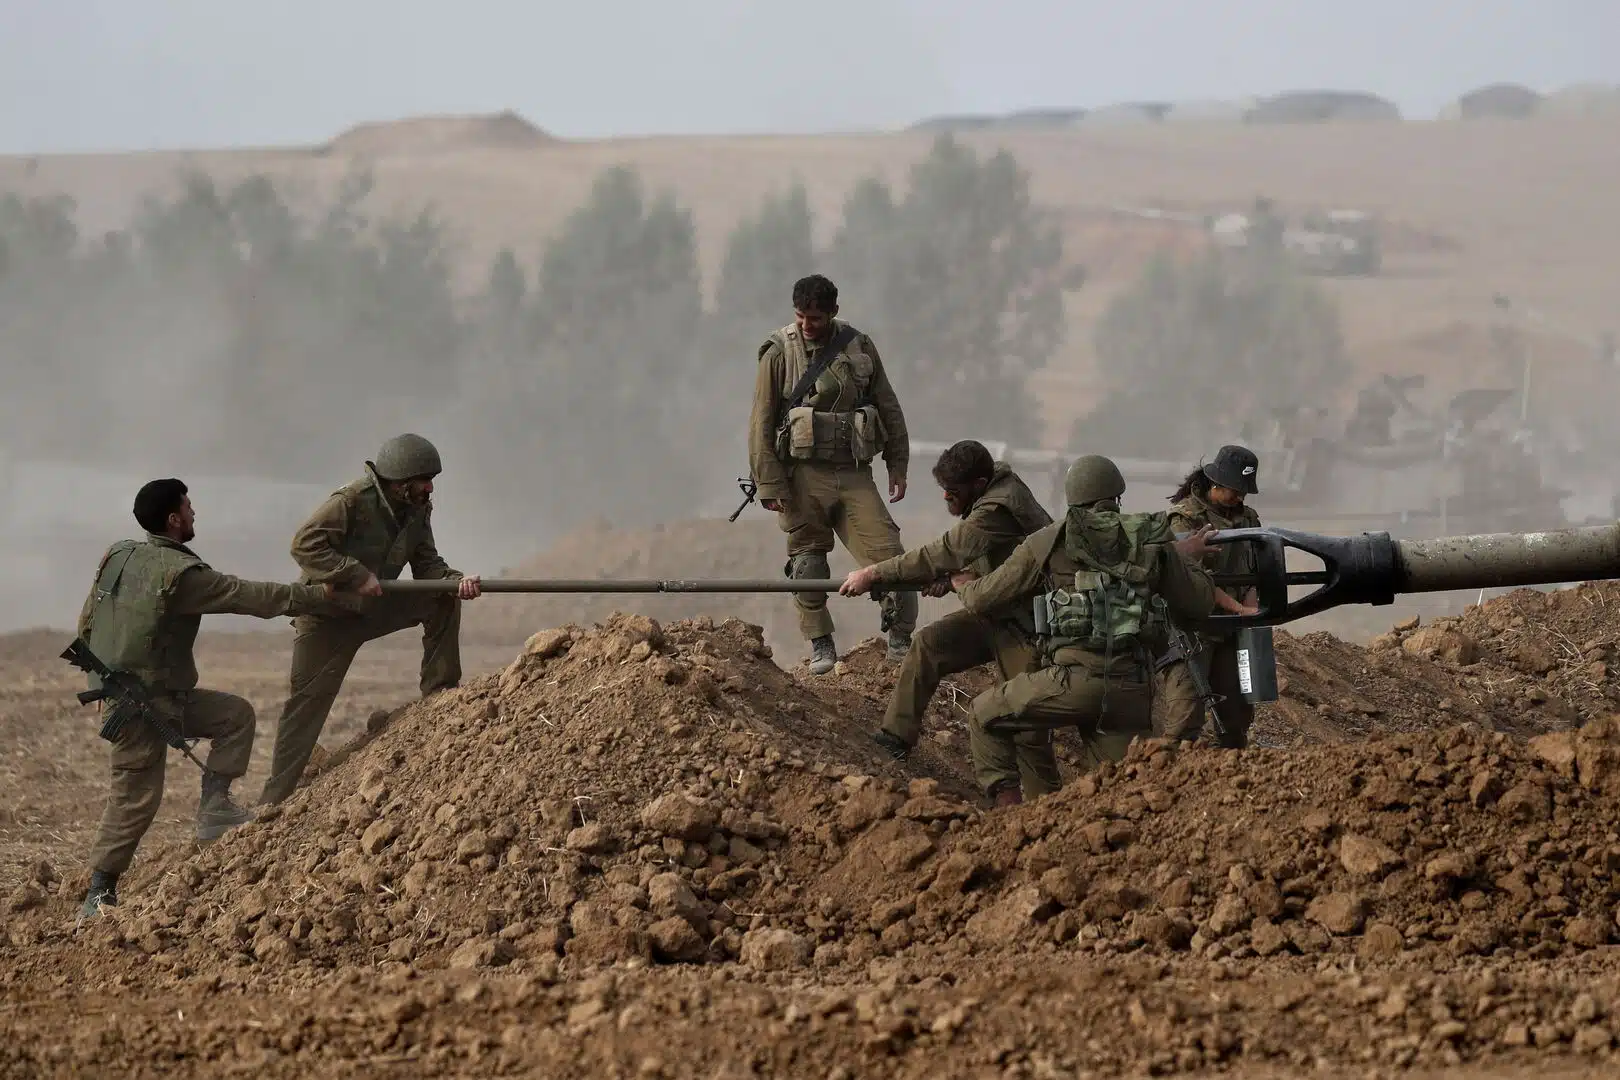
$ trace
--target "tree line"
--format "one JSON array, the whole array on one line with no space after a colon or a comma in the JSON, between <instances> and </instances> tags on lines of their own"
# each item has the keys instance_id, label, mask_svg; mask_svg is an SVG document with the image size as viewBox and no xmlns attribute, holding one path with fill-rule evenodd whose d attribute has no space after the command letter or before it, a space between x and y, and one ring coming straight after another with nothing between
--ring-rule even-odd
<instances>
[{"instance_id":1,"label":"tree line","mask_svg":"<svg viewBox=\"0 0 1620 1080\"><path fill-rule=\"evenodd\" d=\"M1063 293L1080 286L1084 271L1066 260L1060 218L1032 198L1028 174L1007 151L981 155L945 134L897 188L873 176L849 191L838 225L821 244L803 187L793 183L761 200L732 231L719 275L706 299L692 215L673 191L651 191L633 168L608 168L539 252L498 251L474 296L456 294L453 229L434 212L373 216L366 209L372 178L354 171L322 207L301 209L266 175L225 185L202 173L186 174L172 194L147 197L123 229L87 237L71 198L0 196L0 336L10 388L0 400L4 438L13 456L117 461L121 448L161 440L177 471L203 468L319 483L393 430L418 430L458 449L457 480L483 493L492 525L544 532L604 511L620 522L664 520L709 501L741 469L754 357L766 334L789 319L792 280L819 271L839 283L844 315L875 336L917 437L947 440L972 435L1031 446L1044 442L1030 380L1064 344ZM1108 430L1136 440L1147 415L1179 418L1160 449L1176 456L1221 425L1208 408L1258 408L1336 363L1337 315L1315 287L1277 262L1260 269L1212 255L1189 264L1162 259L1113 303L1095 334L1105 405L1075 429L1076 448L1139 452L1098 438Z\"/></svg>"}]
</instances>

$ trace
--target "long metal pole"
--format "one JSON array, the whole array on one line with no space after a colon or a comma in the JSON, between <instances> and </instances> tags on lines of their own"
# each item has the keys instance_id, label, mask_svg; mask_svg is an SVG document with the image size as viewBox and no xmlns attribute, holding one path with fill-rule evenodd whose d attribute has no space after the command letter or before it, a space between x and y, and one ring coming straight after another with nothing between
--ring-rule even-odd
<instances>
[{"instance_id":1,"label":"long metal pole","mask_svg":"<svg viewBox=\"0 0 1620 1080\"><path fill-rule=\"evenodd\" d=\"M498 578L481 580L480 587L482 593L586 594L614 594L701 593L708 594L838 592L842 579L743 579L661 580L637 579L612 580L592 579L515 579ZM402 579L380 582L384 593L447 593L456 591L459 583L453 579L416 580ZM884 586L879 590L891 592L920 591L918 586Z\"/></svg>"}]
</instances>

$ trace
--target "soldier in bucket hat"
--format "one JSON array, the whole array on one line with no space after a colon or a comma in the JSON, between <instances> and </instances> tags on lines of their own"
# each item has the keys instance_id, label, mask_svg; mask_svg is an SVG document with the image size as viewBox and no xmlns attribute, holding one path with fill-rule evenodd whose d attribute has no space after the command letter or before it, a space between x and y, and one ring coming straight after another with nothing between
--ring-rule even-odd
<instances>
[{"instance_id":1,"label":"soldier in bucket hat","mask_svg":"<svg viewBox=\"0 0 1620 1080\"><path fill-rule=\"evenodd\" d=\"M1198 739L1206 723L1206 710L1187 665L1199 663L1215 693L1223 698L1216 707L1225 733L1217 733L1218 744L1230 748L1246 748L1254 709L1244 698L1239 685L1235 634L1202 632L1196 635L1195 644L1200 646L1191 658L1173 650L1160 660L1156 701L1161 731L1166 737L1190 741ZM1221 447L1212 461L1191 471L1171 498L1170 520L1175 533L1189 533L1207 525L1220 530L1259 527L1260 518L1244 499L1258 493L1258 458L1252 450L1235 444ZM1202 560L1203 567L1213 573L1241 573L1254 571L1249 545L1218 545ZM1224 590L1245 605L1254 604L1253 587Z\"/></svg>"}]
</instances>

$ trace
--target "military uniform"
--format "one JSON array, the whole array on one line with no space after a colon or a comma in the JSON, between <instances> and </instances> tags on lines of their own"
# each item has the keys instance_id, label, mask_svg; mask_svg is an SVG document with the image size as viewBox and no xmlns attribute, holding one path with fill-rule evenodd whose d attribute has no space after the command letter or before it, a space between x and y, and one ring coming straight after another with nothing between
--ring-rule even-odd
<instances>
[{"instance_id":1,"label":"military uniform","mask_svg":"<svg viewBox=\"0 0 1620 1080\"><path fill-rule=\"evenodd\" d=\"M1150 609L1158 597L1170 615L1193 622L1209 615L1215 599L1209 576L1185 561L1172 545L1175 539L1165 514L1121 514L1104 501L1123 493L1124 483L1112 461L1083 457L1071 468L1068 484L1070 509L1065 519L1038 531L1018 546L997 570L958 589L965 610L982 616L1045 596L1046 609L1063 617L1039 643L1036 669L1018 675L976 697L971 707L970 744L976 780L991 796L1018 784L1013 736L1018 732L1077 726L1092 762L1121 760L1132 738L1151 734L1150 655L1142 643L1128 644L1124 633L1116 652L1112 637L1100 645L1095 634L1110 617L1107 602L1099 606L1090 599L1099 582L1121 582ZM1152 637L1147 618L1129 632ZM1094 481L1099 474L1112 479L1097 495ZM1082 602L1088 610L1073 614Z\"/></svg>"},{"instance_id":2,"label":"military uniform","mask_svg":"<svg viewBox=\"0 0 1620 1080\"><path fill-rule=\"evenodd\" d=\"M918 630L904 659L881 728L902 746L915 747L921 732L921 718L943 677L994 662L1004 682L1034 666L1034 626L1028 604L1014 604L984 615L958 609ZM1025 537L1051 524L1051 516L1008 464L998 462L988 486L973 503L966 515L942 536L920 548L877 564L873 567L878 584L923 586L965 568L981 576L1000 566ZM1031 798L1056 790L1061 784L1049 729L1019 733L1015 738L1024 794Z\"/></svg>"},{"instance_id":3,"label":"military uniform","mask_svg":"<svg viewBox=\"0 0 1620 1080\"><path fill-rule=\"evenodd\" d=\"M423 657L420 668L420 689L423 696L458 685L461 675L459 645L460 601L454 594L386 594L375 597L344 597L327 605L323 612L296 618L289 694L278 724L271 768L260 799L264 803L277 803L291 795L311 756L352 661L363 644L413 626L423 626ZM448 566L435 547L428 509L394 501L384 491L384 480L406 478L379 475L378 467L368 463L365 476L332 494L299 529L290 548L306 582L327 583L352 592L372 573L381 581L398 579L407 564L416 579L459 579L464 575Z\"/></svg>"},{"instance_id":4,"label":"military uniform","mask_svg":"<svg viewBox=\"0 0 1620 1080\"><path fill-rule=\"evenodd\" d=\"M788 578L827 580L831 576L827 558L837 536L864 566L903 554L899 530L872 475L871 461L881 452L891 484L906 480L910 443L902 410L870 337L841 321L833 319L826 344L807 341L795 324L781 328L760 347L749 435L750 468L761 500L780 500L779 524L788 537ZM831 638L834 628L825 593L794 593L802 635L812 643ZM910 592L893 594L884 601L893 642L909 639L917 620L917 595ZM839 350L799 406L782 415L798 382L823 348L830 347Z\"/></svg>"},{"instance_id":5,"label":"military uniform","mask_svg":"<svg viewBox=\"0 0 1620 1080\"><path fill-rule=\"evenodd\" d=\"M243 812L233 819L228 798L229 783L246 772L254 740L255 712L249 702L237 696L199 687L193 649L203 614L244 614L266 619L316 610L326 603L323 587L248 581L213 570L185 545L164 536L149 534L145 540L120 541L104 554L78 620L77 633L107 667L137 676L166 720L183 736L210 740L198 834L204 840L224 831L220 824L247 819ZM167 746L150 725L133 718L124 725L111 749L112 789L91 851L90 866L98 879L115 879L129 867L138 845L157 813L164 791Z\"/></svg>"},{"instance_id":6,"label":"military uniform","mask_svg":"<svg viewBox=\"0 0 1620 1080\"><path fill-rule=\"evenodd\" d=\"M1246 748L1254 714L1253 705L1244 699L1238 677L1236 635L1205 632L1196 633L1201 647L1192 660L1176 659L1159 671L1156 707L1165 737L1191 741L1199 737L1208 716L1187 665L1197 662L1214 692L1223 699L1216 708L1226 735L1217 735L1219 745L1229 748ZM1246 505L1222 508L1193 493L1169 510L1171 526L1177 534L1193 532L1208 524L1220 531L1261 526L1257 513ZM1204 473L1213 483L1249 494L1257 493L1255 456L1243 447L1224 447ZM1253 549L1247 544L1227 544L1206 557L1203 567L1213 573L1254 573ZM1226 587L1225 592L1240 601L1247 589Z\"/></svg>"}]
</instances>

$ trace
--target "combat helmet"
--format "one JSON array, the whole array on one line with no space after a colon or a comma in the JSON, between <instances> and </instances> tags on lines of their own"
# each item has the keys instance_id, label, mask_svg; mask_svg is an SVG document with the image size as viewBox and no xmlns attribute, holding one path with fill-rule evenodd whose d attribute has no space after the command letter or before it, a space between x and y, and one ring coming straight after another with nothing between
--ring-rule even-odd
<instances>
[{"instance_id":1,"label":"combat helmet","mask_svg":"<svg viewBox=\"0 0 1620 1080\"><path fill-rule=\"evenodd\" d=\"M1111 459L1098 455L1085 455L1076 460L1070 467L1065 477L1065 496L1068 506L1079 506L1122 496L1126 488L1125 480L1118 467Z\"/></svg>"},{"instance_id":2,"label":"combat helmet","mask_svg":"<svg viewBox=\"0 0 1620 1080\"><path fill-rule=\"evenodd\" d=\"M386 480L399 481L421 477L433 477L442 472L440 455L432 443L420 435L409 433L389 438L379 450L372 465L378 477Z\"/></svg>"}]
</instances>

